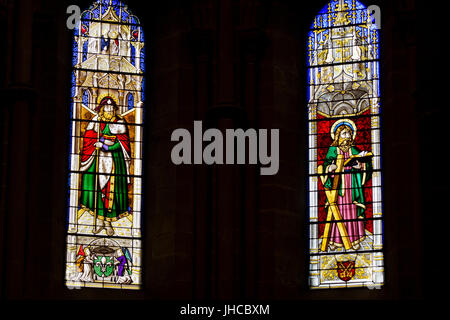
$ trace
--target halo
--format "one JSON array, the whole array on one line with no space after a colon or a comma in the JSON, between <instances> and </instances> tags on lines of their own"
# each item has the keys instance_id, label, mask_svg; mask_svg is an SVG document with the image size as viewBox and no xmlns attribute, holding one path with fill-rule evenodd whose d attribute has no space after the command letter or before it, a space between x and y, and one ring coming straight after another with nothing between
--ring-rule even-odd
<instances>
[{"instance_id":1,"label":"halo","mask_svg":"<svg viewBox=\"0 0 450 320\"><path fill-rule=\"evenodd\" d=\"M348 119L342 119L337 121L336 121L331 128L330 133L332 139L334 140L335 138L335 133L338 127L339 127L342 125L346 125L351 128L353 134L352 135L353 141L356 137L357 128L356 125L352 120Z\"/></svg>"},{"instance_id":2,"label":"halo","mask_svg":"<svg viewBox=\"0 0 450 320\"><path fill-rule=\"evenodd\" d=\"M117 105L118 105L118 101L117 97L116 97L112 94L108 93L104 93L100 95L99 94L97 101L97 105L100 104L101 101L106 97L108 97L112 99L116 104Z\"/></svg>"},{"instance_id":3,"label":"halo","mask_svg":"<svg viewBox=\"0 0 450 320\"><path fill-rule=\"evenodd\" d=\"M95 107L95 111L98 112L99 112L100 108L99 109L101 101L105 98L109 98L113 100L117 107L118 103L117 98L115 96L108 93L104 93L99 96L97 100L97 106Z\"/></svg>"}]
</instances>

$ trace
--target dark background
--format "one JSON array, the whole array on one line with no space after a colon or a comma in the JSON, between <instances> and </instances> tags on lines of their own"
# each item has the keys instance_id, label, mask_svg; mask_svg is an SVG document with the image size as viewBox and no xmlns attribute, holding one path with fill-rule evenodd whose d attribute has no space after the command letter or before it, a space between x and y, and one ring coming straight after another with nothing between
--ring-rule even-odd
<instances>
[{"instance_id":1,"label":"dark background","mask_svg":"<svg viewBox=\"0 0 450 320\"><path fill-rule=\"evenodd\" d=\"M311 291L308 287L308 276L306 80L306 34L314 16L327 1L250 0L126 1L131 11L140 18L146 37L146 89L143 234L143 289L136 292L99 289L67 290L64 285L65 257L65 224L67 212L71 52L72 31L66 28L67 5L78 4L84 11L91 1L62 1L0 0L0 6L0 105L1 115L0 290L2 298L18 300L84 299L143 299L162 301L220 301L225 300L286 301L352 299L359 300L421 300L435 293L430 285L436 282L440 268L439 258L428 251L439 246L434 235L446 233L446 224L435 223L432 233L425 226L432 220L449 214L444 192L448 191L442 171L445 162L439 154L445 140L445 88L438 94L433 72L444 73L438 54L446 48L441 39L445 20L434 18L437 10L417 7L413 0L365 2L380 5L382 21L380 33L382 112L385 284L382 290L345 289ZM205 127L280 128L280 169L276 176L260 176L258 165L201 166L172 164L170 135L175 128L193 129L193 120L202 120ZM418 40L425 46L418 51Z\"/></svg>"}]
</instances>

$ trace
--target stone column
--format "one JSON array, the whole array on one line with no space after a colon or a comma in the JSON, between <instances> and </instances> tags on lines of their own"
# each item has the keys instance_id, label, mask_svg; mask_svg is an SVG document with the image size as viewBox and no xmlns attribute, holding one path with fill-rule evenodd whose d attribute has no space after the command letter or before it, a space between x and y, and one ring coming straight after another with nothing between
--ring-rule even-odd
<instances>
[{"instance_id":1,"label":"stone column","mask_svg":"<svg viewBox=\"0 0 450 320\"><path fill-rule=\"evenodd\" d=\"M211 218L208 199L210 190L210 168L203 166L194 166L194 183L195 196L194 225L194 269L193 280L194 287L193 294L195 299L205 299L209 294L209 288L208 286L211 274L210 243ZM207 29L197 30L192 33L192 42L195 49L194 56L196 68L196 107L194 113L194 119L199 120L205 120L208 109L210 107L211 73L212 35L212 31Z\"/></svg>"},{"instance_id":2,"label":"stone column","mask_svg":"<svg viewBox=\"0 0 450 320\"><path fill-rule=\"evenodd\" d=\"M13 299L23 297L25 289L24 275L26 268L25 247L26 249L27 230L26 226L28 215L32 205L28 202L29 176L30 129L35 92L31 85L32 45L32 39L33 5L32 0L20 0L13 3L10 14L15 10L17 19L13 21L14 27L12 32L15 40L10 50L9 62L12 67L10 79L7 79L7 88L3 92L2 99L5 103L3 107L8 109L7 114L10 118L8 126L10 134L6 154L8 165L8 175L6 179L7 199L5 206L1 208L5 217L5 237L8 241L4 245L2 259L2 286L6 292L8 297Z\"/></svg>"},{"instance_id":3,"label":"stone column","mask_svg":"<svg viewBox=\"0 0 450 320\"><path fill-rule=\"evenodd\" d=\"M235 218L238 214L235 204L236 200L234 193L235 187L237 182L235 178L236 172L235 167L230 165L222 165L211 168L212 174L211 198L212 204L212 233L214 237L212 241L212 277L211 298L216 299L231 299L236 286L234 265L236 257L233 253L235 239L234 235L238 222ZM208 114L211 126L219 129L224 133L227 128L233 128L235 124L234 115L236 111L235 98L235 77L233 55L234 44L233 19L232 0L224 0L217 3L217 86L215 104Z\"/></svg>"},{"instance_id":4,"label":"stone column","mask_svg":"<svg viewBox=\"0 0 450 320\"><path fill-rule=\"evenodd\" d=\"M256 237L256 233L258 202L258 198L259 166L248 165L242 172L241 176L244 192L242 196L243 210L244 215L242 229L244 230L242 239L243 249L242 255L244 270L242 270L243 274L243 282L244 294L246 298L255 298L256 290L256 255L255 248L257 244ZM263 49L263 40L265 36L261 30L256 29L242 29L239 31L241 60L241 70L243 73L243 95L241 99L248 123L248 127L258 129L257 109L258 73L258 67L259 57Z\"/></svg>"}]
</instances>

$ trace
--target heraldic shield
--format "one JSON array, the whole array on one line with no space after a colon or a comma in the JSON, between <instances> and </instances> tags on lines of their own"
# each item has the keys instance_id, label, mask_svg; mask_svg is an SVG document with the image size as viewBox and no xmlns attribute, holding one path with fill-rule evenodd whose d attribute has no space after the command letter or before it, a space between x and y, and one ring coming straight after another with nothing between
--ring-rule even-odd
<instances>
[{"instance_id":1,"label":"heraldic shield","mask_svg":"<svg viewBox=\"0 0 450 320\"><path fill-rule=\"evenodd\" d=\"M350 280L354 277L355 273L355 261L337 261L337 272L338 276L341 280L346 282Z\"/></svg>"}]
</instances>

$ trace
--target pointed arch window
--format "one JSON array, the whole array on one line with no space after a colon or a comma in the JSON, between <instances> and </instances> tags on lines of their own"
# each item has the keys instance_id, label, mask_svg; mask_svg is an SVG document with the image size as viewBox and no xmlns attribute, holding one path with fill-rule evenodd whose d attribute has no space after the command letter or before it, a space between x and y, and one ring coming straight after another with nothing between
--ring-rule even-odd
<instances>
[{"instance_id":1,"label":"pointed arch window","mask_svg":"<svg viewBox=\"0 0 450 320\"><path fill-rule=\"evenodd\" d=\"M365 287L379 287L384 283L381 177L380 113L379 58L379 36L377 27L373 22L368 10L361 2L353 0L333 0L328 3L314 19L308 35L308 85L309 175L308 188L309 192L310 254L310 266L309 279L311 288Z\"/></svg>"},{"instance_id":2,"label":"pointed arch window","mask_svg":"<svg viewBox=\"0 0 450 320\"><path fill-rule=\"evenodd\" d=\"M132 14L123 2L115 0L97 0L83 14L74 31L73 44L73 56L71 118L71 133L69 197L67 228L66 283L68 287L90 287L139 289L142 283L141 242L143 121L144 99L144 34L138 18Z\"/></svg>"}]
</instances>

